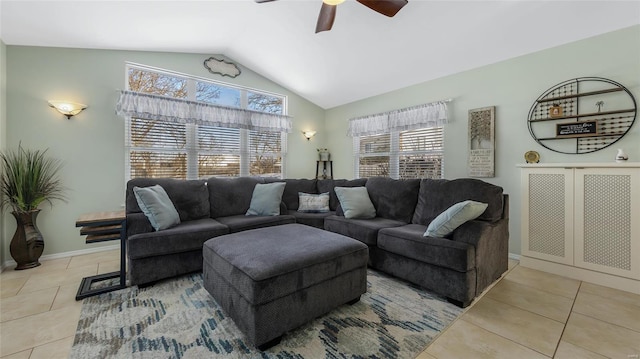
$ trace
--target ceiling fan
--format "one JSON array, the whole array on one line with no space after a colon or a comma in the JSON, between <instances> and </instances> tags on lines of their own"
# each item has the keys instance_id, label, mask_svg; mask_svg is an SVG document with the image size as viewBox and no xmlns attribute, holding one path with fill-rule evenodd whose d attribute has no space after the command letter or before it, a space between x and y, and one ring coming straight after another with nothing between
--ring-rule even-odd
<instances>
[{"instance_id":1,"label":"ceiling fan","mask_svg":"<svg viewBox=\"0 0 640 359\"><path fill-rule=\"evenodd\" d=\"M346 0L323 0L316 27L316 33L331 30L335 18L337 6ZM381 14L392 17L409 2L406 0L355 0L360 3ZM258 3L268 2L276 0L254 0Z\"/></svg>"}]
</instances>

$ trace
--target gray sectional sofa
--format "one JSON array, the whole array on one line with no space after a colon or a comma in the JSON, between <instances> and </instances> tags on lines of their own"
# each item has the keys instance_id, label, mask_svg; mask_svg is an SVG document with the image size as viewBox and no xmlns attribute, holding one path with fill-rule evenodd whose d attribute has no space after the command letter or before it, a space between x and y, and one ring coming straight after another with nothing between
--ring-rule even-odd
<instances>
[{"instance_id":1,"label":"gray sectional sofa","mask_svg":"<svg viewBox=\"0 0 640 359\"><path fill-rule=\"evenodd\" d=\"M502 188L476 179L434 180L396 180L378 177L352 180L279 179L254 177L236 178L211 178L207 180L185 180L140 178L127 182L126 196L128 273L131 285L147 285L162 279L201 270L203 265L202 252L203 244L210 238L251 229L294 223L299 223L323 229L357 239L369 246L369 266L439 293L460 306L466 306L491 283L507 270L508 248L508 195L503 194ZM156 232L138 205L133 192L134 187L147 187L157 184L164 188L179 214L181 224L172 228ZM452 205L465 200L472 200L488 204L487 209L476 219L464 223L445 238L422 236L433 219ZM246 216L255 184L286 181L279 216ZM376 211L376 217L369 219L346 219L333 188L365 186ZM309 193L330 193L329 213L304 213L298 211L298 192Z\"/></svg>"}]
</instances>

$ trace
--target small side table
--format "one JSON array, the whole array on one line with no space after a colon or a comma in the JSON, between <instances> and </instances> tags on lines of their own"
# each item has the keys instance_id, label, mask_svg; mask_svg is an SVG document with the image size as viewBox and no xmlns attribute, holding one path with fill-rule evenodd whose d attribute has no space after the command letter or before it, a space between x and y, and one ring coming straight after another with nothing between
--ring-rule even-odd
<instances>
[{"instance_id":1,"label":"small side table","mask_svg":"<svg viewBox=\"0 0 640 359\"><path fill-rule=\"evenodd\" d=\"M333 177L333 161L330 160L326 161L322 160L318 160L317 162L316 160L316 179L332 179ZM327 162L329 165L329 173L327 173ZM320 169L322 163L322 173L320 176Z\"/></svg>"},{"instance_id":2,"label":"small side table","mask_svg":"<svg viewBox=\"0 0 640 359\"><path fill-rule=\"evenodd\" d=\"M120 270L116 272L112 272L83 278L75 298L77 300L85 299L84 298L125 288L126 286L126 219L125 210L120 211L104 212L99 212L84 214L79 217L76 222L76 227L81 227L80 232L81 235L86 235L86 243L95 243L104 241L119 240L121 245L120 258ZM91 287L94 283L119 277L119 283L114 285L92 289Z\"/></svg>"}]
</instances>

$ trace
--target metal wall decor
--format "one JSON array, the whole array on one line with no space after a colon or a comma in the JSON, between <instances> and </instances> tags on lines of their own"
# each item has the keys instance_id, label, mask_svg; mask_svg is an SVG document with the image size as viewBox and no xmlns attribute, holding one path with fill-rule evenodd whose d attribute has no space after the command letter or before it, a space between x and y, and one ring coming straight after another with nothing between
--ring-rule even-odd
<instances>
[{"instance_id":1,"label":"metal wall decor","mask_svg":"<svg viewBox=\"0 0 640 359\"><path fill-rule=\"evenodd\" d=\"M629 90L621 84L609 79L597 77L583 77L562 82L550 88L537 98L530 109L528 119L529 132L538 144L555 152L570 154L578 154L594 152L610 146L621 138L628 132L635 121L637 113L637 107L635 99Z\"/></svg>"},{"instance_id":2,"label":"metal wall decor","mask_svg":"<svg viewBox=\"0 0 640 359\"><path fill-rule=\"evenodd\" d=\"M469 133L468 173L470 177L495 177L495 141L494 137L495 129L495 106L482 108L469 110L469 119L468 123Z\"/></svg>"},{"instance_id":3,"label":"metal wall decor","mask_svg":"<svg viewBox=\"0 0 640 359\"><path fill-rule=\"evenodd\" d=\"M214 74L219 74L223 76L234 78L241 74L240 68L235 64L231 62L226 61L223 59L218 59L214 57L210 57L204 61L203 65L208 71Z\"/></svg>"}]
</instances>

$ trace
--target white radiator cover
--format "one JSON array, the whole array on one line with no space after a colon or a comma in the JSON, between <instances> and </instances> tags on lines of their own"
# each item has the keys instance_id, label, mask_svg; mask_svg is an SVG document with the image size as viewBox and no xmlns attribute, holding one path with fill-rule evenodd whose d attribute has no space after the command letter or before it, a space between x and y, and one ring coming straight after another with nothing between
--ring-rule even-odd
<instances>
[{"instance_id":1,"label":"white radiator cover","mask_svg":"<svg viewBox=\"0 0 640 359\"><path fill-rule=\"evenodd\" d=\"M522 185L522 265L570 277L640 294L640 163L604 163L600 164L534 164L520 165Z\"/></svg>"}]
</instances>

